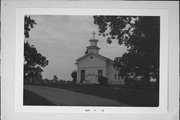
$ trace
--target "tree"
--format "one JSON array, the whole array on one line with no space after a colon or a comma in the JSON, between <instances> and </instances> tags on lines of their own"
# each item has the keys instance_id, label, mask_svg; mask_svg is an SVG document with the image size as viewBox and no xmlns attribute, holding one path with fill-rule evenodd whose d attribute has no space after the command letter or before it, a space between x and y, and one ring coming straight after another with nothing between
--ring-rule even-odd
<instances>
[{"instance_id":1,"label":"tree","mask_svg":"<svg viewBox=\"0 0 180 120\"><path fill-rule=\"evenodd\" d=\"M25 80L29 80L32 79L34 84L34 79L32 78L37 78L37 76L39 76L43 71L42 67L43 68L48 65L48 61L45 56L42 56L42 54L38 52L34 45L29 45L31 44L27 41L25 41L24 44L24 78ZM34 20L27 16L25 16L24 27L24 34L25 38L29 38L29 33L30 29L34 27L35 23L36 24Z\"/></svg>"},{"instance_id":2,"label":"tree","mask_svg":"<svg viewBox=\"0 0 180 120\"><path fill-rule=\"evenodd\" d=\"M54 83L58 83L58 79L57 75L54 75L52 80L53 82Z\"/></svg>"},{"instance_id":3,"label":"tree","mask_svg":"<svg viewBox=\"0 0 180 120\"><path fill-rule=\"evenodd\" d=\"M117 40L120 45L124 44L127 48L128 52L123 54L120 58L120 56L117 56L114 60L114 66L118 68L119 70L119 74L121 77L125 77L127 78L133 75L136 77L137 76L142 76L146 82L148 86L150 82L150 77L156 78L157 82L159 82L159 56L160 34L160 17L158 16L94 16L94 22L97 26L98 24L99 31L99 35L101 35L105 37L107 37L107 43L110 43L109 44L115 40Z\"/></svg>"},{"instance_id":4,"label":"tree","mask_svg":"<svg viewBox=\"0 0 180 120\"><path fill-rule=\"evenodd\" d=\"M34 21L36 20L31 19L31 17L29 16L25 16L24 19L24 32L25 38L29 38L29 33L31 28L34 28L34 25L38 24Z\"/></svg>"},{"instance_id":5,"label":"tree","mask_svg":"<svg viewBox=\"0 0 180 120\"><path fill-rule=\"evenodd\" d=\"M77 71L73 71L71 74L71 76L73 79L73 83L76 83L77 81Z\"/></svg>"}]
</instances>

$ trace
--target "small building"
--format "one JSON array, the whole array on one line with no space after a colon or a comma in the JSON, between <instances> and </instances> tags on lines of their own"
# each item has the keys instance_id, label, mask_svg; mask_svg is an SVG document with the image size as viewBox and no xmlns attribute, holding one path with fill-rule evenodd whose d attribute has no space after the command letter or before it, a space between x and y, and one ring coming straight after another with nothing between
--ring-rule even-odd
<instances>
[{"instance_id":1,"label":"small building","mask_svg":"<svg viewBox=\"0 0 180 120\"><path fill-rule=\"evenodd\" d=\"M95 38L95 33L93 33L93 38L89 40L90 44L91 45L87 47L87 51L84 56L81 57L76 60L77 70L77 83L88 84L99 84L98 80L98 76L103 76L107 78L108 80L108 84L124 84L124 79L121 79L121 77L117 75L119 71L115 68L114 69L113 61L110 59L99 54L99 52L100 48L97 45L98 40L96 39Z\"/></svg>"}]
</instances>

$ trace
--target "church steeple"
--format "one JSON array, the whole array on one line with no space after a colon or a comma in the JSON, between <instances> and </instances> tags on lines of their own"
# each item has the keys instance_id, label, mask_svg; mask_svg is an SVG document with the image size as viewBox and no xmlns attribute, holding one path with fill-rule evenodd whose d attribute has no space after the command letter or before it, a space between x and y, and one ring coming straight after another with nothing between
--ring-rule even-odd
<instances>
[{"instance_id":1,"label":"church steeple","mask_svg":"<svg viewBox=\"0 0 180 120\"><path fill-rule=\"evenodd\" d=\"M95 34L97 33L93 32L92 35L93 33L93 38L89 40L90 42L90 46L87 47L88 54L91 53L99 54L99 49L101 48L97 47L97 43L98 41L99 40L95 39Z\"/></svg>"},{"instance_id":2,"label":"church steeple","mask_svg":"<svg viewBox=\"0 0 180 120\"><path fill-rule=\"evenodd\" d=\"M95 39L95 34L96 34L94 30L92 34L93 34L93 39Z\"/></svg>"}]
</instances>

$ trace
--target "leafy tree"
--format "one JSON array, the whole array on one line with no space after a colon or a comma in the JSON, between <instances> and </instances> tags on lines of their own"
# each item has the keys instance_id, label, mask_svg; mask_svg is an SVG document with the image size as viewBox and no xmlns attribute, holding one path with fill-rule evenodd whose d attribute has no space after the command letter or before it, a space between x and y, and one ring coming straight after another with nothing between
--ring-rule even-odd
<instances>
[{"instance_id":1,"label":"leafy tree","mask_svg":"<svg viewBox=\"0 0 180 120\"><path fill-rule=\"evenodd\" d=\"M73 83L76 83L77 81L77 71L73 71L71 74L71 76L73 79Z\"/></svg>"},{"instance_id":2,"label":"leafy tree","mask_svg":"<svg viewBox=\"0 0 180 120\"><path fill-rule=\"evenodd\" d=\"M31 16L25 16L24 19L24 32L25 38L29 38L29 32L31 28L34 28L34 25L38 24L34 21L34 20L29 17Z\"/></svg>"},{"instance_id":3,"label":"leafy tree","mask_svg":"<svg viewBox=\"0 0 180 120\"><path fill-rule=\"evenodd\" d=\"M24 78L25 80L29 80L31 78L33 81L33 78L37 78L42 71L43 73L43 71L42 67L43 68L48 65L48 61L45 56L42 56L42 54L38 52L34 45L29 45L31 44L27 41L25 41L24 44ZM27 16L25 16L24 27L24 34L25 38L29 38L29 33L30 29L34 27L35 23L36 24L34 20ZM34 84L34 81L33 82Z\"/></svg>"},{"instance_id":4,"label":"leafy tree","mask_svg":"<svg viewBox=\"0 0 180 120\"><path fill-rule=\"evenodd\" d=\"M110 43L109 44L115 40L117 40L120 45L124 44L127 48L128 52L123 54L121 57L116 57L114 61L114 66L118 68L119 70L119 74L121 77L125 77L127 78L131 76L137 77L138 76L142 76L146 82L148 86L150 82L150 77L156 78L157 82L159 82L159 56L160 34L160 17L158 16L94 16L94 22L97 26L98 24L99 31L99 35L101 35L105 37L107 37L107 43Z\"/></svg>"},{"instance_id":5,"label":"leafy tree","mask_svg":"<svg viewBox=\"0 0 180 120\"><path fill-rule=\"evenodd\" d=\"M53 82L54 83L58 83L58 79L57 75L54 75L52 80Z\"/></svg>"}]
</instances>

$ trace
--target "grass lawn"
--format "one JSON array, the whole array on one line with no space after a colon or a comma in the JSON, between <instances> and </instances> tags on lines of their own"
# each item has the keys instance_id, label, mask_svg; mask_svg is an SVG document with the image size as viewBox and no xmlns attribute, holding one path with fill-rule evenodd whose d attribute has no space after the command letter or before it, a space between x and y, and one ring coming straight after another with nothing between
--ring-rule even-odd
<instances>
[{"instance_id":1,"label":"grass lawn","mask_svg":"<svg viewBox=\"0 0 180 120\"><path fill-rule=\"evenodd\" d=\"M24 91L24 97L23 104L26 105L44 105L42 106L47 105L47 106L50 105L48 106L52 105L50 106L54 105L54 104L48 101L42 97L32 92L25 90Z\"/></svg>"},{"instance_id":2,"label":"grass lawn","mask_svg":"<svg viewBox=\"0 0 180 120\"><path fill-rule=\"evenodd\" d=\"M131 106L150 107L157 107L159 104L159 95L157 91L145 90L140 90L130 89L122 88L118 86L108 86L90 85L79 85L69 84L65 84L63 85L45 85L48 87L54 87L64 89L71 91L87 94L95 96L98 96L104 98L116 100L122 103L123 103L127 104Z\"/></svg>"}]
</instances>

